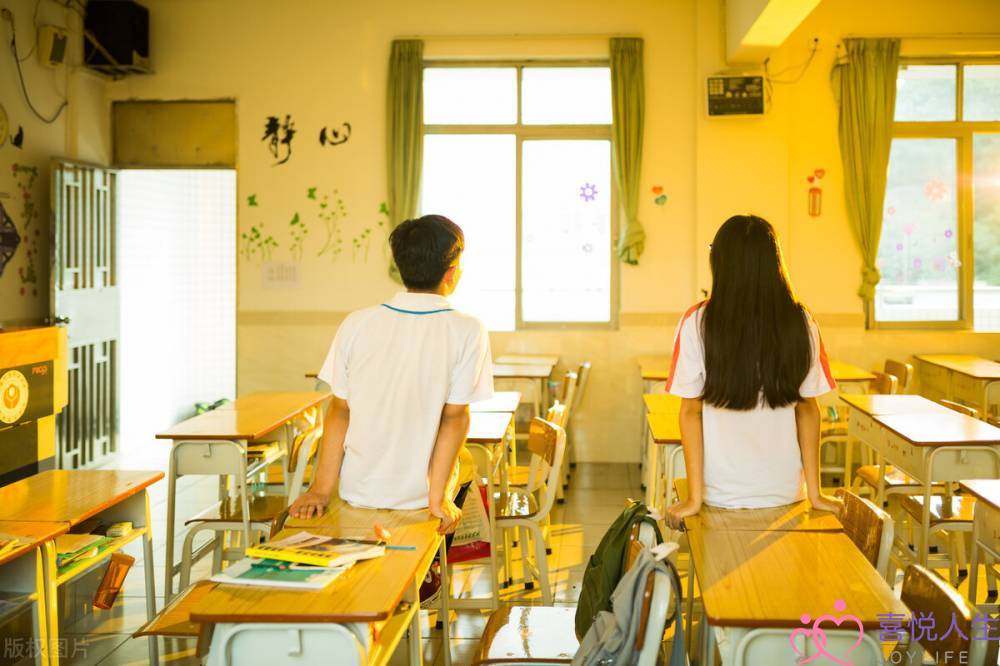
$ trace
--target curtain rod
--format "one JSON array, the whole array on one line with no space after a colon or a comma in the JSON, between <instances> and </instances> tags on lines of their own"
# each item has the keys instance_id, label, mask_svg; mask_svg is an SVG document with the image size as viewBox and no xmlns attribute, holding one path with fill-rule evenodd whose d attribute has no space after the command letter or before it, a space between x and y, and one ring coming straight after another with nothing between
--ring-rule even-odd
<instances>
[{"instance_id":1,"label":"curtain rod","mask_svg":"<svg viewBox=\"0 0 1000 666\"><path fill-rule=\"evenodd\" d=\"M642 38L635 34L616 33L584 34L526 34L516 33L514 34L479 34L457 35L453 34L445 35L404 35L396 37L397 39L442 40L497 39L514 39L518 40L541 39L573 40L608 39L614 37L631 37Z\"/></svg>"},{"instance_id":2,"label":"curtain rod","mask_svg":"<svg viewBox=\"0 0 1000 666\"><path fill-rule=\"evenodd\" d=\"M931 40L936 39L942 40L959 39L1000 39L1000 33L913 33L909 34L849 34L841 36L840 39L857 38L887 38L910 39L927 39Z\"/></svg>"}]
</instances>

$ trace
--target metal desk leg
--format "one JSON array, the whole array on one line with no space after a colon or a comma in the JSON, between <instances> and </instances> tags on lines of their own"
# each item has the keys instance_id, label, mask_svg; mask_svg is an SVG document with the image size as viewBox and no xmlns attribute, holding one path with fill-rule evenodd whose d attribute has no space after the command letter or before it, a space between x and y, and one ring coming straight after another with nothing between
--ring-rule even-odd
<instances>
[{"instance_id":1,"label":"metal desk leg","mask_svg":"<svg viewBox=\"0 0 1000 666\"><path fill-rule=\"evenodd\" d=\"M980 545L980 541L982 533L983 512L981 507L977 506L974 512L972 539L972 551L969 566L969 583L968 596L973 605L976 605L978 582L978 572Z\"/></svg>"},{"instance_id":2,"label":"metal desk leg","mask_svg":"<svg viewBox=\"0 0 1000 666\"><path fill-rule=\"evenodd\" d=\"M659 493L659 479L660 475L659 454L660 445L649 440L647 447L648 451L647 456L647 468L646 503L648 507L654 508L658 499Z\"/></svg>"},{"instance_id":3,"label":"metal desk leg","mask_svg":"<svg viewBox=\"0 0 1000 666\"><path fill-rule=\"evenodd\" d=\"M442 539L440 547L439 563L441 570L441 582L442 588L440 597L441 601L442 647L443 662L445 666L451 666L450 635L450 614L449 603L451 595L451 580L448 574L447 551L446 540Z\"/></svg>"},{"instance_id":4,"label":"metal desk leg","mask_svg":"<svg viewBox=\"0 0 1000 666\"><path fill-rule=\"evenodd\" d=\"M48 623L48 634L47 641L48 663L54 666L59 663L59 627L57 579L58 573L56 561L56 550L54 540L45 542L42 546L43 568L45 583L44 595L45 613Z\"/></svg>"},{"instance_id":5,"label":"metal desk leg","mask_svg":"<svg viewBox=\"0 0 1000 666\"><path fill-rule=\"evenodd\" d=\"M918 554L918 563L923 566L927 565L929 549L930 508L931 490L931 482L925 481L923 485L923 504L921 518L921 530L919 542L920 546L920 550Z\"/></svg>"},{"instance_id":6,"label":"metal desk leg","mask_svg":"<svg viewBox=\"0 0 1000 666\"><path fill-rule=\"evenodd\" d=\"M407 596L412 596L411 605L411 611L412 615L408 632L409 662L411 666L422 666L422 645L420 621L420 609L419 590L421 582L421 578L415 578L413 588Z\"/></svg>"},{"instance_id":7,"label":"metal desk leg","mask_svg":"<svg viewBox=\"0 0 1000 666\"><path fill-rule=\"evenodd\" d=\"M145 509L145 522L146 528L143 537L143 562L145 578L146 608L148 621L152 621L156 616L155 580L152 538L153 526L151 516L148 491L144 491ZM148 651L150 663L154 666L159 665L158 654L158 638L154 636L148 636Z\"/></svg>"}]
</instances>

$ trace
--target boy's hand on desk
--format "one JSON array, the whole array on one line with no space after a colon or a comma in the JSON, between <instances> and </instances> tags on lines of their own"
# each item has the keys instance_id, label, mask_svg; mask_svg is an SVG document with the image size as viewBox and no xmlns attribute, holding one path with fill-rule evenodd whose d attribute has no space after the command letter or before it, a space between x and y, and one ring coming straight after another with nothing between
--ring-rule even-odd
<instances>
[{"instance_id":1,"label":"boy's hand on desk","mask_svg":"<svg viewBox=\"0 0 1000 666\"><path fill-rule=\"evenodd\" d=\"M293 517L299 519L307 519L319 516L326 512L331 496L311 491L308 491L297 498L289 508L289 514Z\"/></svg>"},{"instance_id":2,"label":"boy's hand on desk","mask_svg":"<svg viewBox=\"0 0 1000 666\"><path fill-rule=\"evenodd\" d=\"M666 522L669 527L674 530L684 530L683 521L685 517L696 515L700 510L702 502L690 499L672 504L666 510Z\"/></svg>"},{"instance_id":3,"label":"boy's hand on desk","mask_svg":"<svg viewBox=\"0 0 1000 666\"><path fill-rule=\"evenodd\" d=\"M441 520L438 530L439 534L448 534L454 532L462 516L462 510L449 499L445 499L438 504L432 502L429 508L431 515Z\"/></svg>"}]
</instances>

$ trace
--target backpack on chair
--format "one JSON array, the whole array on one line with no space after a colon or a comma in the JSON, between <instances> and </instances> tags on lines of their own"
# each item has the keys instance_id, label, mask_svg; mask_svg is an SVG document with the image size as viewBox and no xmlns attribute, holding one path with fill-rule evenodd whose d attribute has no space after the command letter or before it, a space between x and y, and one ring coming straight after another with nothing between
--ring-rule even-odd
<instances>
[{"instance_id":1,"label":"backpack on chair","mask_svg":"<svg viewBox=\"0 0 1000 666\"><path fill-rule=\"evenodd\" d=\"M649 513L647 506L641 502L633 501L617 518L602 538L600 544L589 560L584 573L581 592L575 618L575 629L578 639L586 634L599 612L612 610L611 596L623 576L623 570L629 544L629 536L635 523L645 522L653 526L658 544L664 540L655 519Z\"/></svg>"}]
</instances>

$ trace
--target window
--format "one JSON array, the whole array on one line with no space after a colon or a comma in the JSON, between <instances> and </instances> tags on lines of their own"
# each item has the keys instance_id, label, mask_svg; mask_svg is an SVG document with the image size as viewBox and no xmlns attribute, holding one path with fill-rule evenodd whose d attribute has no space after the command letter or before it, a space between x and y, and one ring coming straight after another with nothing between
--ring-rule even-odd
<instances>
[{"instance_id":1,"label":"window","mask_svg":"<svg viewBox=\"0 0 1000 666\"><path fill-rule=\"evenodd\" d=\"M613 244L616 203L611 178L611 95L609 67L583 63L486 65L449 63L424 68L424 152L420 212L444 214L462 227L467 237L461 282L452 299L456 306L480 317L491 330L577 325L612 325L615 320L615 290L617 271Z\"/></svg>"},{"instance_id":2,"label":"window","mask_svg":"<svg viewBox=\"0 0 1000 666\"><path fill-rule=\"evenodd\" d=\"M872 312L876 323L885 326L928 326L1000 331L1000 64L936 63L906 63L899 67L894 130L888 172L878 264L883 278L876 288Z\"/></svg>"}]
</instances>

